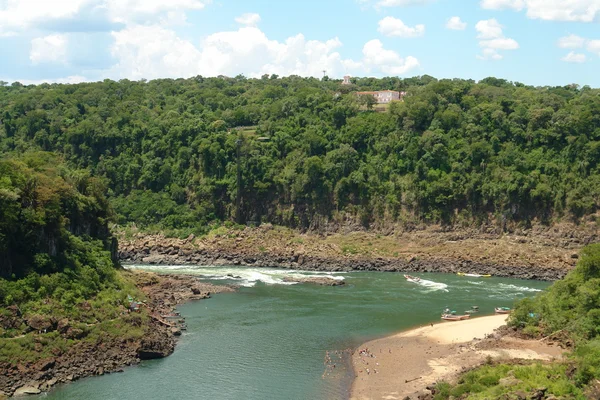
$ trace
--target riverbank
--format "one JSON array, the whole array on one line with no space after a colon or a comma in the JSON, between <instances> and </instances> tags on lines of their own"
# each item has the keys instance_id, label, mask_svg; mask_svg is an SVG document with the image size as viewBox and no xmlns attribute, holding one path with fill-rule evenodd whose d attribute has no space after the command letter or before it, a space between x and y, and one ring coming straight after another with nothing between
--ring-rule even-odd
<instances>
[{"instance_id":1,"label":"riverbank","mask_svg":"<svg viewBox=\"0 0 600 400\"><path fill-rule=\"evenodd\" d=\"M71 382L85 377L123 371L124 367L136 364L145 359L166 357L172 353L176 344L176 337L179 333L179 327L166 319L164 315L173 315L176 306L187 301L205 299L216 293L233 291L232 288L204 283L194 277L173 275L165 276L144 272L121 271L123 275L135 282L136 286L145 294L145 299L138 299L141 312L128 312L123 307L123 316L113 321L100 321L99 324L108 324L105 329L116 329L129 323L142 330L143 334L138 336L122 337L107 335L101 338L86 337L85 333L75 321L62 320L58 321L48 320L38 333L30 333L30 339L34 344L36 351L42 354L44 345L48 340L65 339L74 343L63 351L57 351L50 356L37 359L30 362L0 362L0 397L13 395L34 394L47 391L58 384ZM13 322L17 324L19 316L15 313Z\"/></svg>"},{"instance_id":2,"label":"riverbank","mask_svg":"<svg viewBox=\"0 0 600 400\"><path fill-rule=\"evenodd\" d=\"M477 229L457 229L449 230L439 226L430 226L410 231L373 232L357 231L340 231L321 234L305 233L266 224L256 228L217 228L204 237L189 236L185 239L167 238L160 234L151 235L130 229L119 231L119 257L122 262L168 265L202 264L207 265L233 265L327 271L366 271L468 273L488 274L501 277L543 280L561 280L576 264L578 251L585 245L598 239L597 227L565 224L551 227L539 226L526 230L516 230L511 233L497 233L493 227Z\"/></svg>"},{"instance_id":3,"label":"riverbank","mask_svg":"<svg viewBox=\"0 0 600 400\"><path fill-rule=\"evenodd\" d=\"M493 332L506 323L507 315L495 315L462 321L433 324L365 343L354 352L352 360L355 376L351 393L351 400L392 399L427 399L431 394L427 387L432 388L438 381L452 381L461 373L492 359L530 359L549 360L560 357L562 352L561 348L534 341L528 341L502 336Z\"/></svg>"}]
</instances>

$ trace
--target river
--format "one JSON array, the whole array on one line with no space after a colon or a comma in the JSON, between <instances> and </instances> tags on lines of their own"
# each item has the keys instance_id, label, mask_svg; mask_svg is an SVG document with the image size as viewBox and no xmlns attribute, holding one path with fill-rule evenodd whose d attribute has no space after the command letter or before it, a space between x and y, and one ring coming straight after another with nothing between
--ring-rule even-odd
<instances>
[{"instance_id":1,"label":"river","mask_svg":"<svg viewBox=\"0 0 600 400\"><path fill-rule=\"evenodd\" d=\"M54 400L212 399L324 399L342 399L347 398L352 376L347 360L349 351L367 340L431 322L438 322L441 310L448 307L461 313L474 305L479 306L482 315L491 314L495 306L512 306L515 299L531 296L548 286L547 282L494 278L473 278L444 274L416 274L423 279L421 284L407 282L401 273L363 272L337 273L321 273L266 269L223 267L131 266L135 268L165 273L191 273L201 275L216 283L241 285L238 292L218 294L211 299L186 304L177 308L186 319L188 329L181 338L173 355L164 359L143 362L120 373L88 378L57 388L42 397ZM283 282L283 277L313 275L327 276L346 281L346 286L328 287ZM324 363L327 353L331 356L328 364Z\"/></svg>"}]
</instances>

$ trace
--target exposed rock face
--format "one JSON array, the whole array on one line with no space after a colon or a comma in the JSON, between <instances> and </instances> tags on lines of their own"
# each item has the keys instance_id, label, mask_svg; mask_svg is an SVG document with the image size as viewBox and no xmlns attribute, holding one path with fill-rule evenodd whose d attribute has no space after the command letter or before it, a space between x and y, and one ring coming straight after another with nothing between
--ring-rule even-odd
<instances>
[{"instance_id":1,"label":"exposed rock face","mask_svg":"<svg viewBox=\"0 0 600 400\"><path fill-rule=\"evenodd\" d=\"M136 353L140 360L146 360L166 357L173 353L175 346L175 341L170 331L169 332L161 331L155 331L154 333L144 338L141 343L140 347Z\"/></svg>"},{"instance_id":2,"label":"exposed rock face","mask_svg":"<svg viewBox=\"0 0 600 400\"><path fill-rule=\"evenodd\" d=\"M32 395L41 393L41 390L36 387L30 386L25 386L16 390L14 394L15 397L28 395Z\"/></svg>"},{"instance_id":3,"label":"exposed rock face","mask_svg":"<svg viewBox=\"0 0 600 400\"><path fill-rule=\"evenodd\" d=\"M120 260L126 263L228 265L327 271L361 271L473 273L515 278L546 280L562 279L577 262L577 254L580 248L599 239L597 228L565 226L544 227L539 225L527 230L516 230L510 233L499 232L493 227L483 227L476 229L453 230L442 227L430 227L409 231L384 233L350 232L351 241L342 233L321 235L307 234L276 228L267 224L258 228L232 229L222 233L201 238L173 239L158 235L144 235L140 233L129 239L121 238Z\"/></svg>"},{"instance_id":4,"label":"exposed rock face","mask_svg":"<svg viewBox=\"0 0 600 400\"><path fill-rule=\"evenodd\" d=\"M284 277L283 280L287 282L291 282L304 283L314 284L324 286L340 286L345 285L345 281L341 280L337 280L332 278L326 277L306 277L300 278Z\"/></svg>"},{"instance_id":5,"label":"exposed rock face","mask_svg":"<svg viewBox=\"0 0 600 400\"><path fill-rule=\"evenodd\" d=\"M287 256L263 253L241 253L234 250L212 250L202 249L185 256L170 255L161 247L154 247L150 258L143 256L150 250L143 248L132 251L124 251L120 253L121 260L126 263L140 262L161 265L182 265L191 264L248 266L255 267L297 269L312 271L372 271L395 272L428 272L451 273L462 272L466 273L489 274L493 276L550 281L562 279L570 269L558 269L535 265L519 266L477 262L466 260L440 259L421 259L414 257L407 259L376 257L378 258L360 258L305 256L293 255Z\"/></svg>"}]
</instances>

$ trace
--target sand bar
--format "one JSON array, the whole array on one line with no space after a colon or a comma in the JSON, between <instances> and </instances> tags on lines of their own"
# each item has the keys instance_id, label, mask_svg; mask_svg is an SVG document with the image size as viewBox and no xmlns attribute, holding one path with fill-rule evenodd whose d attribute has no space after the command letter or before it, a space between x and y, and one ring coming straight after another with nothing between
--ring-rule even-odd
<instances>
[{"instance_id":1,"label":"sand bar","mask_svg":"<svg viewBox=\"0 0 600 400\"><path fill-rule=\"evenodd\" d=\"M486 346L479 346L487 335L493 334L494 330L505 324L507 315L496 315L453 322L443 322L418 328L365 343L354 353L352 362L355 374L355 379L352 386L351 400L384 399L389 400L410 398L415 400L419 393L423 393L426 386L440 380L451 380L465 369L481 364L489 356L496 358L550 359L561 356L562 350L550 346L512 339L506 339L486 342Z\"/></svg>"}]
</instances>

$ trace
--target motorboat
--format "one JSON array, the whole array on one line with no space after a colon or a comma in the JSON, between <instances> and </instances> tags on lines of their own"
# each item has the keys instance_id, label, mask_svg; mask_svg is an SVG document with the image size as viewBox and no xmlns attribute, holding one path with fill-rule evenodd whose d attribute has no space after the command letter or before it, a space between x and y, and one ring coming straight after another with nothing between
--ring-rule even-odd
<instances>
[{"instance_id":1,"label":"motorboat","mask_svg":"<svg viewBox=\"0 0 600 400\"><path fill-rule=\"evenodd\" d=\"M442 314L441 317L442 320L452 321L456 321L465 320L470 318L470 315L460 315L446 314Z\"/></svg>"},{"instance_id":2,"label":"motorboat","mask_svg":"<svg viewBox=\"0 0 600 400\"><path fill-rule=\"evenodd\" d=\"M495 313L498 314L510 314L511 310L510 308L506 307L496 307L495 309Z\"/></svg>"}]
</instances>

